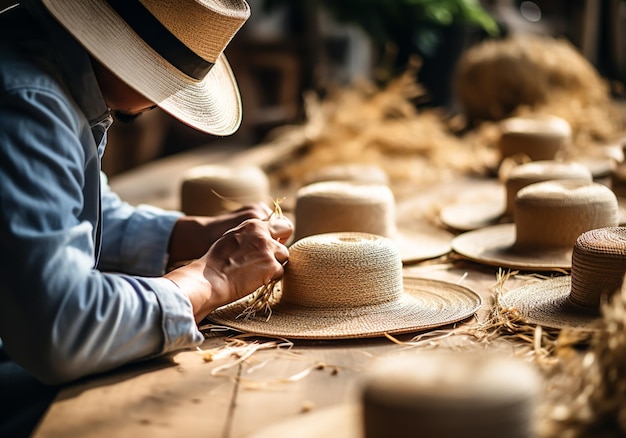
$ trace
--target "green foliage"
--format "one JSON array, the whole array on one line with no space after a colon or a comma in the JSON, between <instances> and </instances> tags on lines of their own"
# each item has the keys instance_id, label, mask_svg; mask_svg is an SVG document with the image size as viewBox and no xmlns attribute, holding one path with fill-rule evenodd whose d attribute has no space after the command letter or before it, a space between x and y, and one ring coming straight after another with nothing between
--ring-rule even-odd
<instances>
[{"instance_id":1,"label":"green foliage","mask_svg":"<svg viewBox=\"0 0 626 438\"><path fill-rule=\"evenodd\" d=\"M309 0L312 5L325 8L340 22L352 23L361 27L378 47L382 48L390 42L397 45L409 43L425 54L436 51L441 30L446 27L454 25L465 25L474 26L482 29L491 36L498 36L499 28L496 22L477 0ZM304 2L305 0L265 0L266 9L270 10L276 6Z\"/></svg>"}]
</instances>

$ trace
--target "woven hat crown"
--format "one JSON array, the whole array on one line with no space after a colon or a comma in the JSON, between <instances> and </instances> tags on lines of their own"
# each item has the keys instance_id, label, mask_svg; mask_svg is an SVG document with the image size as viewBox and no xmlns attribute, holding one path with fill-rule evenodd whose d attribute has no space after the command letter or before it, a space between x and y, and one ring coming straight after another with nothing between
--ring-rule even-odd
<instances>
[{"instance_id":1,"label":"woven hat crown","mask_svg":"<svg viewBox=\"0 0 626 438\"><path fill-rule=\"evenodd\" d=\"M626 227L606 227L588 231L580 235L573 247L571 281L571 292L569 298L571 302L594 314L599 312L601 302L611 296L621 288L626 270Z\"/></svg>"},{"instance_id":2,"label":"woven hat crown","mask_svg":"<svg viewBox=\"0 0 626 438\"><path fill-rule=\"evenodd\" d=\"M317 234L348 231L369 233L391 238L396 235L396 228L395 200L392 191L387 185L362 183L345 181L327 181L310 184L300 189L297 194L295 213L295 239Z\"/></svg>"},{"instance_id":3,"label":"woven hat crown","mask_svg":"<svg viewBox=\"0 0 626 438\"><path fill-rule=\"evenodd\" d=\"M346 309L361 312L362 307L397 301L403 294L402 264L399 252L389 239L365 233L351 233L345 232L313 235L299 240L290 247L290 258L285 270L281 302L313 308Z\"/></svg>"},{"instance_id":4,"label":"woven hat crown","mask_svg":"<svg viewBox=\"0 0 626 438\"><path fill-rule=\"evenodd\" d=\"M577 179L591 183L593 179L592 173L587 167L580 163L574 162L561 162L554 160L540 160L525 163L514 167L508 174L505 181L506 193L506 214L512 214L514 208L516 195L518 191L527 186L534 183L552 180L573 179Z\"/></svg>"},{"instance_id":5,"label":"woven hat crown","mask_svg":"<svg viewBox=\"0 0 626 438\"><path fill-rule=\"evenodd\" d=\"M264 202L270 198L270 184L267 174L258 166L201 165L189 169L184 175L180 191L181 201L181 210L188 215L204 215L209 216L236 209L247 203Z\"/></svg>"},{"instance_id":6,"label":"woven hat crown","mask_svg":"<svg viewBox=\"0 0 626 438\"><path fill-rule=\"evenodd\" d=\"M248 4L242 0L140 0L107 0L117 11L116 3L139 4L178 40L194 53L208 62L215 63L234 36L249 17L250 11ZM126 17L122 17L133 27L137 30L135 24ZM138 8L137 12L142 9Z\"/></svg>"},{"instance_id":7,"label":"woven hat crown","mask_svg":"<svg viewBox=\"0 0 626 438\"><path fill-rule=\"evenodd\" d=\"M520 248L528 247L541 248L571 248L581 234L589 230L593 229L618 225L618 208L617 199L613 192L605 185L598 183L590 183L578 180L554 180L531 184L521 189L517 195L514 208L514 217L516 228L516 240L515 245Z\"/></svg>"},{"instance_id":8,"label":"woven hat crown","mask_svg":"<svg viewBox=\"0 0 626 438\"><path fill-rule=\"evenodd\" d=\"M535 428L534 405L539 400L541 378L533 368L521 360L494 354L480 354L465 352L431 352L425 351L418 355L393 357L379 363L366 373L362 385L362 397L364 427L368 437L413 436L419 427L418 436L448 438L464 436L472 436L472 432L480 432L479 436L489 438L502 437L528 438L532 436Z\"/></svg>"}]
</instances>

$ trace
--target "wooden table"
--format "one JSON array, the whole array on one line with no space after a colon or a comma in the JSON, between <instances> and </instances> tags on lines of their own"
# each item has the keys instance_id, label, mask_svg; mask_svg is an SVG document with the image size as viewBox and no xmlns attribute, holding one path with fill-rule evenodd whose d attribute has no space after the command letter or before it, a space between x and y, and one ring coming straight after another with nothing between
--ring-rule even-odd
<instances>
[{"instance_id":1,"label":"wooden table","mask_svg":"<svg viewBox=\"0 0 626 438\"><path fill-rule=\"evenodd\" d=\"M299 341L290 349L269 348L257 351L244 361L228 357L207 362L198 351L184 351L161 358L128 366L114 372L80 381L62 390L35 433L36 437L105 436L125 437L194 436L233 438L244 437L285 419L309 414L323 408L358 402L359 393L359 375L381 359L394 354L413 354L421 349L459 345L485 347L469 336L454 336L418 346L399 345L386 338L337 341ZM230 146L226 149L219 148L193 151L153 163L113 179L110 185L132 203L146 202L175 209L181 171L193 165L221 161L235 156L257 157L252 161L263 162L264 151L243 151ZM477 315L478 320L485 320L493 294L492 288L496 281L496 269L444 257L439 259L405 267L406 274L461 283L477 292L483 299L484 305ZM226 338L234 333L220 333L208 336L201 349L224 348ZM512 355L516 347L507 342L497 342L487 347L504 349ZM421 192L429 202L439 199L431 193ZM470 319L459 327L469 327L476 324L476 319ZM398 336L401 341L409 341L414 335ZM513 286L523 279L512 279L508 285Z\"/></svg>"}]
</instances>

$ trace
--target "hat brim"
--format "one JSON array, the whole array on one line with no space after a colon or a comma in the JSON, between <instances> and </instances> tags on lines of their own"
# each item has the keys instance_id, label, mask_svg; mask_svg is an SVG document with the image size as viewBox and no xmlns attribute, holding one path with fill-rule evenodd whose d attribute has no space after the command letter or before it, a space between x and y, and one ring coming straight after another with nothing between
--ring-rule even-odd
<instances>
[{"instance_id":1,"label":"hat brim","mask_svg":"<svg viewBox=\"0 0 626 438\"><path fill-rule=\"evenodd\" d=\"M452 240L454 236L447 232L433 227L426 227L416 231L403 227L401 227L392 239L400 254L401 258L403 264L410 264L439 257L449 253L452 249Z\"/></svg>"},{"instance_id":2,"label":"hat brim","mask_svg":"<svg viewBox=\"0 0 626 438\"><path fill-rule=\"evenodd\" d=\"M475 314L482 304L480 296L473 291L463 286L436 280L404 277L403 282L405 292L399 300L377 305L334 308L317 308L305 307L279 301L273 306L270 319L263 312L247 319L239 318L249 303L246 298L220 308L208 315L207 319L215 323L248 333L294 339L342 339L376 337L391 334L411 333L443 326L464 320Z\"/></svg>"},{"instance_id":3,"label":"hat brim","mask_svg":"<svg viewBox=\"0 0 626 438\"><path fill-rule=\"evenodd\" d=\"M442 223L447 227L453 230L462 232L471 231L493 225L497 224L502 221L505 210L505 201L494 199L470 204L461 202L447 206L441 209L439 216Z\"/></svg>"},{"instance_id":4,"label":"hat brim","mask_svg":"<svg viewBox=\"0 0 626 438\"><path fill-rule=\"evenodd\" d=\"M43 3L51 14L100 62L113 72L122 80L171 115L186 124L204 132L216 135L230 135L239 128L242 118L242 105L237 83L225 56L220 56L213 67L204 79L199 81L190 78L171 65L140 38L125 21L121 19L105 1L97 0L82 0L78 2L70 0L43 0Z\"/></svg>"},{"instance_id":5,"label":"hat brim","mask_svg":"<svg viewBox=\"0 0 626 438\"><path fill-rule=\"evenodd\" d=\"M515 308L527 322L545 327L558 328L579 328L590 329L597 325L600 319L599 315L590 314L574 304L568 299L571 289L571 276L567 275L531 282L520 287L512 290L501 296L499 301L501 306Z\"/></svg>"},{"instance_id":6,"label":"hat brim","mask_svg":"<svg viewBox=\"0 0 626 438\"><path fill-rule=\"evenodd\" d=\"M516 231L515 224L499 224L461 234L452 240L452 248L454 252L470 260L487 265L513 269L546 271L571 269L571 259L573 248L554 248L520 249L515 247Z\"/></svg>"}]
</instances>

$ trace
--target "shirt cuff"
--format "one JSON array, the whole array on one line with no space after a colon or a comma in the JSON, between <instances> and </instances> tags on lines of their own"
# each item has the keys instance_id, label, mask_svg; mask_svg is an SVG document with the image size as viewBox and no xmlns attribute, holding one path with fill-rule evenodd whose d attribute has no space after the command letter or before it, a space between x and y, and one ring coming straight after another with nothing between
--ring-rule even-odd
<instances>
[{"instance_id":1,"label":"shirt cuff","mask_svg":"<svg viewBox=\"0 0 626 438\"><path fill-rule=\"evenodd\" d=\"M180 289L177 285L170 280L165 278L155 278L153 279L145 279L146 282L150 283L156 296L162 311L162 326L164 337L164 342L161 354L199 345L203 342L204 337L198 328L194 318L192 305L189 299Z\"/></svg>"}]
</instances>

